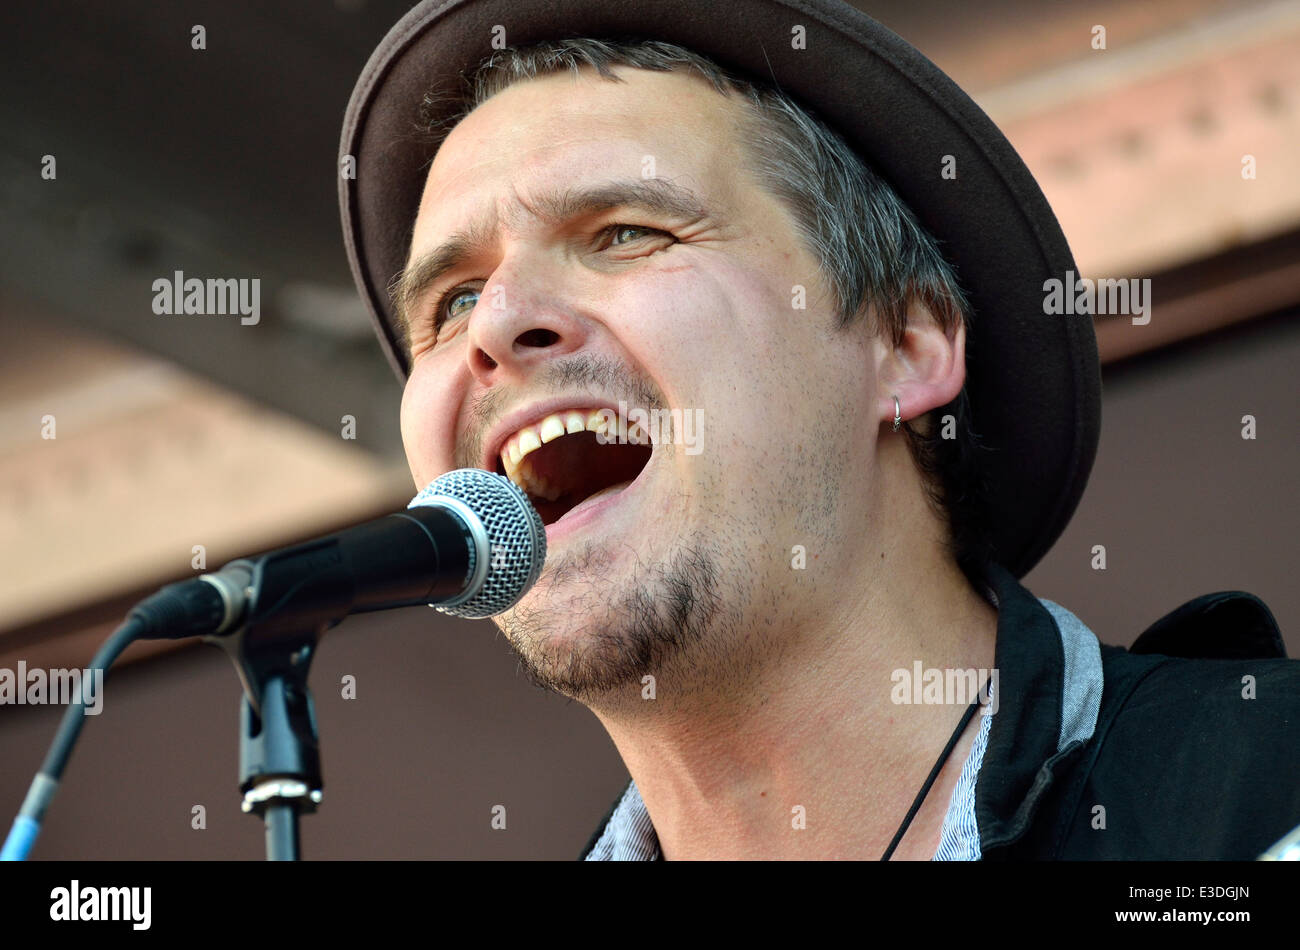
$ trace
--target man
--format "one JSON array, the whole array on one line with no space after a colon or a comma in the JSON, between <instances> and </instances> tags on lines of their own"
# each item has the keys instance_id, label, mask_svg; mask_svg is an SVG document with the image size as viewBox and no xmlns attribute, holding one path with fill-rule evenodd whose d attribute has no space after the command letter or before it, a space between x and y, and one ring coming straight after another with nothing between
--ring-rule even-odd
<instances>
[{"instance_id":1,"label":"man","mask_svg":"<svg viewBox=\"0 0 1300 950\"><path fill-rule=\"evenodd\" d=\"M1036 599L1017 583L1058 537L1081 495L1095 451L1100 412L1096 349L1088 317L1045 317L1042 284L1074 268L1066 244L1033 180L989 120L924 58L883 28L841 4L748 0L699 16L697 4L672 1L529 8L481 1L417 7L389 34L361 78L344 127L342 197L350 260L405 389L401 430L417 486L457 467L498 469L528 491L547 525L548 563L535 589L497 621L537 683L585 703L606 727L634 779L583 852L589 858L1254 857L1300 820L1300 791L1273 780L1249 808L1235 807L1212 758L1231 754L1238 777L1297 747L1294 664L1279 660L1272 616L1249 595L1205 597L1152 631L1146 643L1177 656L1183 631L1214 631L1200 651L1250 659L1196 663L1105 648L1068 610ZM1243 676L1264 684L1248 706L1240 695ZM473 77L466 94L454 95L461 69ZM1184 823L1217 823L1193 838ZM1181 744L1168 729L1192 726Z\"/></svg>"}]
</instances>

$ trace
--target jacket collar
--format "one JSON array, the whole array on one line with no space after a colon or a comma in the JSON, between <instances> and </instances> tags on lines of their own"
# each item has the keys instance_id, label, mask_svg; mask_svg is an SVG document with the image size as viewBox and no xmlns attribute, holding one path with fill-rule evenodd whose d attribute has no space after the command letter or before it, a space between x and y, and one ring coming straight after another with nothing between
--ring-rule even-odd
<instances>
[{"instance_id":1,"label":"jacket collar","mask_svg":"<svg viewBox=\"0 0 1300 950\"><path fill-rule=\"evenodd\" d=\"M1029 828L1034 815L1065 763L1073 759L1095 731L1102 690L1102 669L1099 642L1075 615L1051 602L1037 599L999 564L986 567L985 579L998 604L998 621L995 660L1001 693L976 787L976 815L983 853L1014 843Z\"/></svg>"}]
</instances>

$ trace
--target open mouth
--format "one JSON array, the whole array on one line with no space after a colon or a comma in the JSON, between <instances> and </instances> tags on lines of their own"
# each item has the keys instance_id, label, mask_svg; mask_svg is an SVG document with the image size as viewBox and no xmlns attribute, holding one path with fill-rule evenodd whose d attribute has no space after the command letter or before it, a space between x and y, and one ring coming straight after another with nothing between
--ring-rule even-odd
<instances>
[{"instance_id":1,"label":"open mouth","mask_svg":"<svg viewBox=\"0 0 1300 950\"><path fill-rule=\"evenodd\" d=\"M497 469L525 491L546 526L553 524L578 505L595 497L617 491L636 479L651 457L652 448L646 435L637 431L608 434L604 419L598 412L574 410L549 416L537 425L529 426L512 435L500 452Z\"/></svg>"}]
</instances>

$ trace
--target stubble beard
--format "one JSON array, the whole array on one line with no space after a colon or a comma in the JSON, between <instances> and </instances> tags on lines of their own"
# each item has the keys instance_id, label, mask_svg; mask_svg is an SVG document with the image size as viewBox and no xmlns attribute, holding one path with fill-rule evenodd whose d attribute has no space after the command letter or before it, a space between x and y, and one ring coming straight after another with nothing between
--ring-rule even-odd
<instances>
[{"instance_id":1,"label":"stubble beard","mask_svg":"<svg viewBox=\"0 0 1300 950\"><path fill-rule=\"evenodd\" d=\"M679 543L663 559L646 566L638 557L630 578L610 577L607 572L612 559L609 545L588 541L549 566L539 582L541 598L498 619L498 625L512 646L528 679L536 686L562 694L593 708L643 697L646 675L661 681L667 671L677 684L706 681L709 669L725 654L739 613L719 586L724 568L716 551L704 543Z\"/></svg>"}]
</instances>

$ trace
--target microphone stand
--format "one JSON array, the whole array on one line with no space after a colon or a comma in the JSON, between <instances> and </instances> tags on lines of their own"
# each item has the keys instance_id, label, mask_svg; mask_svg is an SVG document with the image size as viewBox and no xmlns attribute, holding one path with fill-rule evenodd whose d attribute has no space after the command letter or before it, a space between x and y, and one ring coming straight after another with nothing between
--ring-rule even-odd
<instances>
[{"instance_id":1,"label":"microphone stand","mask_svg":"<svg viewBox=\"0 0 1300 950\"><path fill-rule=\"evenodd\" d=\"M241 699L239 788L243 795L241 810L261 817L265 824L267 861L295 861L300 859L298 815L313 813L323 797L318 736L313 703L306 681L317 634L303 632L296 648L289 646L271 655L259 654L254 664L253 681L260 685L260 704L256 707L247 694Z\"/></svg>"},{"instance_id":2,"label":"microphone stand","mask_svg":"<svg viewBox=\"0 0 1300 950\"><path fill-rule=\"evenodd\" d=\"M244 688L240 721L240 773L241 809L264 820L268 861L300 860L299 815L314 813L322 797L319 739L313 701L306 681L320 634L346 617L353 594L353 581L332 539L322 539L251 561L235 562L228 567L245 567L250 581L244 593L250 606L242 627L232 634L204 638L222 647L231 658Z\"/></svg>"}]
</instances>

